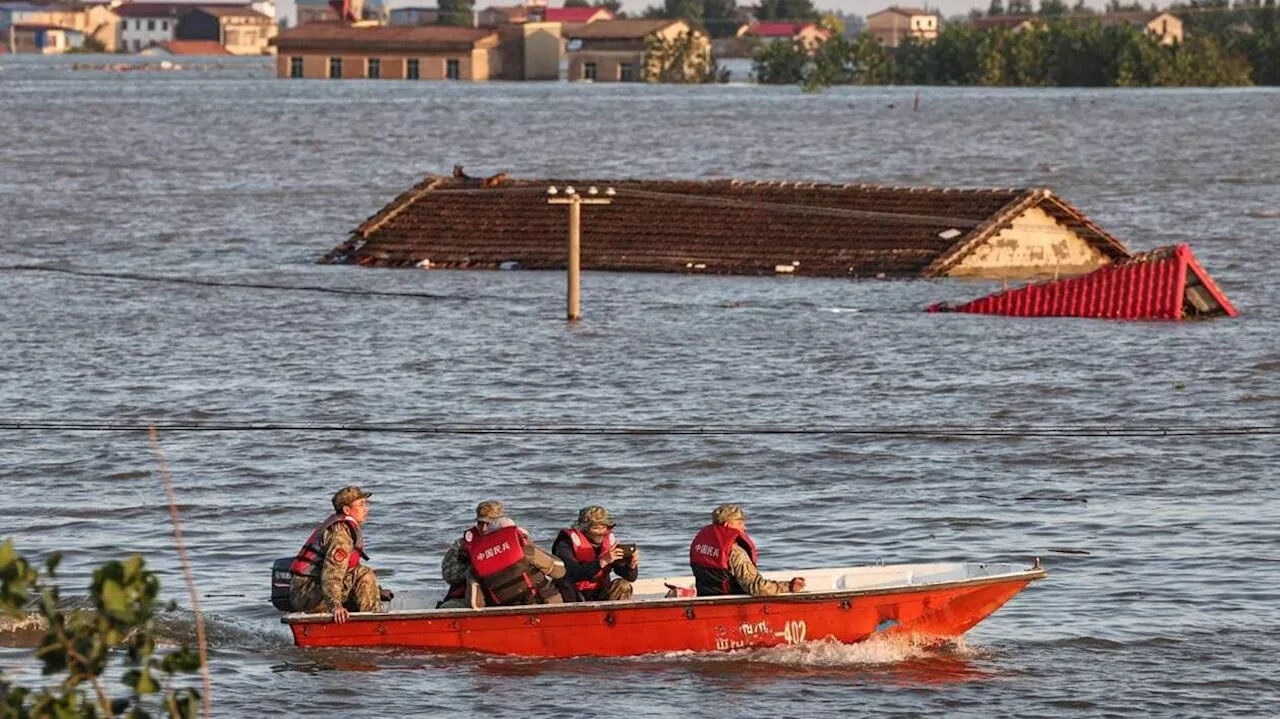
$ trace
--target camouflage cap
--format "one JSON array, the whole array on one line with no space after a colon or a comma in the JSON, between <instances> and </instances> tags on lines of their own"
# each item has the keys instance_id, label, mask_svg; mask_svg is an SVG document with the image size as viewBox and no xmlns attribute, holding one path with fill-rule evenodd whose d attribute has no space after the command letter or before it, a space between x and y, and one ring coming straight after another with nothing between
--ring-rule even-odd
<instances>
[{"instance_id":1,"label":"camouflage cap","mask_svg":"<svg viewBox=\"0 0 1280 719\"><path fill-rule=\"evenodd\" d=\"M343 507L348 505L360 499L369 497L373 493L362 490L359 486L348 486L341 489L333 495L332 502L335 512L341 513Z\"/></svg>"},{"instance_id":2,"label":"camouflage cap","mask_svg":"<svg viewBox=\"0 0 1280 719\"><path fill-rule=\"evenodd\" d=\"M497 519L504 516L504 507L502 502L493 500L481 502L476 509L476 521Z\"/></svg>"},{"instance_id":3,"label":"camouflage cap","mask_svg":"<svg viewBox=\"0 0 1280 719\"><path fill-rule=\"evenodd\" d=\"M714 524L725 524L731 521L740 520L745 521L747 517L741 505L735 504L724 504L719 506L712 512L711 519Z\"/></svg>"},{"instance_id":4,"label":"camouflage cap","mask_svg":"<svg viewBox=\"0 0 1280 719\"><path fill-rule=\"evenodd\" d=\"M606 508L595 505L585 507L580 510L575 524L577 527L585 529L595 524L602 524L611 528L617 525Z\"/></svg>"}]
</instances>

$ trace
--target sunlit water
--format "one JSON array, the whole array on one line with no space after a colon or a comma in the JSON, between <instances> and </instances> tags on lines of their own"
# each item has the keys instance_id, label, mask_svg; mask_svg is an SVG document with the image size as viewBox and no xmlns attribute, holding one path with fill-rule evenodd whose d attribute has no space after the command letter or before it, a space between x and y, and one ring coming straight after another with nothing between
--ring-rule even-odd
<instances>
[{"instance_id":1,"label":"sunlit water","mask_svg":"<svg viewBox=\"0 0 1280 719\"><path fill-rule=\"evenodd\" d=\"M262 60L162 73L71 70L71 59L0 58L0 262L191 278L432 293L440 299L356 297L104 280L0 270L0 405L4 418L531 424L1138 425L1181 427L1276 424L1280 416L1280 293L1274 249L1280 230L1280 93L1272 90L1182 91L924 89L913 112L914 88L842 88L808 96L793 88L275 81ZM847 436L457 436L242 432L163 435L210 624L215 706L222 715L487 713L558 717L574 709L639 716L814 715L1268 715L1276 711L1280 524L1275 437L918 439ZM561 274L366 270L313 264L352 227L422 175L454 165L521 176L730 177L967 186L1050 185L1137 250L1186 241L1242 312L1241 319L1182 325L924 315L928 303L981 296L992 284L586 274L582 324L565 325ZM715 503L743 501L768 569L901 560L1043 561L1050 574L945 652L893 645L796 647L722 656L676 655L621 660L534 661L382 651L297 651L265 599L268 562L295 550L341 484L374 490L368 549L391 587L439 588L438 560L480 499L500 496L522 524L546 541L586 503L608 504L624 536L642 544L645 574L683 573L686 543ZM94 563L140 550L184 609L165 617L164 635L175 642L192 631L156 467L142 434L0 432L1 534L33 558L63 548L68 595L80 592ZM12 668L29 653L10 637L0 662Z\"/></svg>"}]
</instances>

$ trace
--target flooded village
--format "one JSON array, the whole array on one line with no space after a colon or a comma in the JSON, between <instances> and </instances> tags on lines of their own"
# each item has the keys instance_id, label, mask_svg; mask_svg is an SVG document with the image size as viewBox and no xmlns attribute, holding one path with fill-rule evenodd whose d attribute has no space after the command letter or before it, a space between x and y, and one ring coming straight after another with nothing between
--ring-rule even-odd
<instances>
[{"instance_id":1,"label":"flooded village","mask_svg":"<svg viewBox=\"0 0 1280 719\"><path fill-rule=\"evenodd\" d=\"M470 2L0 2L0 487L0 716L514 715L551 718L582 711L649 716L1268 716L1275 701L1274 569L1280 522L1280 288L1269 261L1280 224L1275 14L1272 4L945 3L915 8L869 0L478 5Z\"/></svg>"}]
</instances>

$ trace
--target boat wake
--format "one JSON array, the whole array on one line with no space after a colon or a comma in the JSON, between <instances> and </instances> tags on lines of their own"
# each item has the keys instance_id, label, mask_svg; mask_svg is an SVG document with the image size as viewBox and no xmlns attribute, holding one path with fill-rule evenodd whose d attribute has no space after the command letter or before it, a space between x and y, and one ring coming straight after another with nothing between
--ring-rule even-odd
<instances>
[{"instance_id":1,"label":"boat wake","mask_svg":"<svg viewBox=\"0 0 1280 719\"><path fill-rule=\"evenodd\" d=\"M956 659L969 659L984 656L982 648L969 646L962 637L939 646L937 639L908 636L895 636L872 639L854 644L846 644L830 639L758 649L747 649L721 653L678 652L659 655L662 662L675 659L705 662L743 662L801 667L865 667L888 666L937 658Z\"/></svg>"}]
</instances>

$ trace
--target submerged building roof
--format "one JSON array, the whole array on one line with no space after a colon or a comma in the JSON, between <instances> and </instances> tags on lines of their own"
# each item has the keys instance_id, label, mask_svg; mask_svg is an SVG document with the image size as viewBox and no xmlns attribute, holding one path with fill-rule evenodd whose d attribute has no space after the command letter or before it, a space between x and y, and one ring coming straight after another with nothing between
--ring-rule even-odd
<instances>
[{"instance_id":1,"label":"submerged building roof","mask_svg":"<svg viewBox=\"0 0 1280 719\"><path fill-rule=\"evenodd\" d=\"M567 208L547 205L547 187L616 190L612 204L582 208L582 268L595 270L767 274L778 272L816 276L934 276L957 275L1013 277L1082 273L1130 255L1126 246L1046 188L976 189L894 187L793 182L494 179L485 181L430 175L357 227L349 239L325 255L321 261L392 267L417 265L427 259L431 266L489 268L512 262L525 269L560 269L566 266Z\"/></svg>"}]
</instances>

